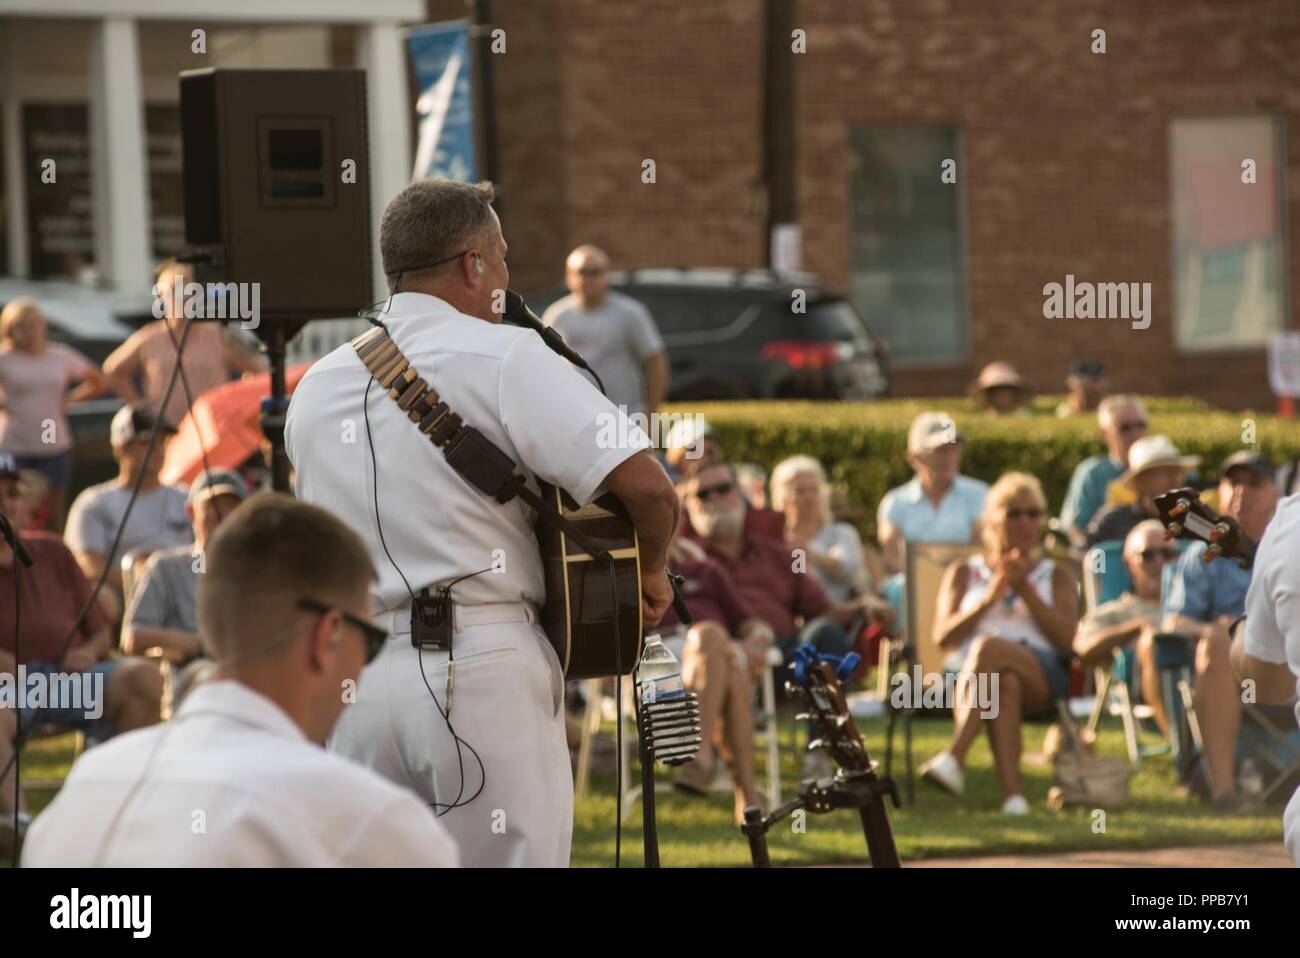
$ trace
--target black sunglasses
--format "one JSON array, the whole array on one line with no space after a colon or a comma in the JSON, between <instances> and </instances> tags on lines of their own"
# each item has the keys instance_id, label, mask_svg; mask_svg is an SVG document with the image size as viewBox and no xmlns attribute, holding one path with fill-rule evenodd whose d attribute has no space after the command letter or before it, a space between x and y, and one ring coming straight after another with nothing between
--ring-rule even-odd
<instances>
[{"instance_id":1,"label":"black sunglasses","mask_svg":"<svg viewBox=\"0 0 1300 958\"><path fill-rule=\"evenodd\" d=\"M358 617L336 607L308 598L301 598L296 604L297 609L323 615L333 611L338 611L343 620L360 632L366 647L366 664L370 663L377 657L388 637L387 632Z\"/></svg>"},{"instance_id":2,"label":"black sunglasses","mask_svg":"<svg viewBox=\"0 0 1300 958\"><path fill-rule=\"evenodd\" d=\"M1041 518L1043 514L1042 510L1038 509L1011 509L1006 512L1007 519L1012 520L1016 520L1022 518L1027 518L1036 520Z\"/></svg>"},{"instance_id":3,"label":"black sunglasses","mask_svg":"<svg viewBox=\"0 0 1300 958\"><path fill-rule=\"evenodd\" d=\"M1167 561L1172 561L1178 558L1179 554L1177 548L1167 547L1156 549L1145 549L1137 554L1143 562L1150 562L1157 558L1161 558Z\"/></svg>"},{"instance_id":4,"label":"black sunglasses","mask_svg":"<svg viewBox=\"0 0 1300 958\"><path fill-rule=\"evenodd\" d=\"M701 502L707 502L713 495L724 496L733 491L736 487L735 482L726 482L714 486L701 488L697 489L694 494Z\"/></svg>"},{"instance_id":5,"label":"black sunglasses","mask_svg":"<svg viewBox=\"0 0 1300 958\"><path fill-rule=\"evenodd\" d=\"M1120 432L1124 433L1146 429L1148 425L1147 421L1140 420L1121 423L1116 426Z\"/></svg>"},{"instance_id":6,"label":"black sunglasses","mask_svg":"<svg viewBox=\"0 0 1300 958\"><path fill-rule=\"evenodd\" d=\"M584 277L591 277L598 276L604 273L604 269L599 267L586 267L576 270L578 274Z\"/></svg>"}]
</instances>

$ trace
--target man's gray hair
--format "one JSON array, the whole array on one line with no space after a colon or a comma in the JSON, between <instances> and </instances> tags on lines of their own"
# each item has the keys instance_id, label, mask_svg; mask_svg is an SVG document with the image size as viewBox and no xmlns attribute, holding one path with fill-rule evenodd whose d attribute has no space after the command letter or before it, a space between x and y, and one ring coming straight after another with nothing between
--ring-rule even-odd
<instances>
[{"instance_id":1,"label":"man's gray hair","mask_svg":"<svg viewBox=\"0 0 1300 958\"><path fill-rule=\"evenodd\" d=\"M1114 394L1103 399L1098 407L1098 423L1104 429L1113 422L1115 411L1126 408L1132 408L1136 410L1146 419L1147 414L1144 404L1138 396L1133 394Z\"/></svg>"},{"instance_id":2,"label":"man's gray hair","mask_svg":"<svg viewBox=\"0 0 1300 958\"><path fill-rule=\"evenodd\" d=\"M493 227L492 202L495 194L493 185L486 181L475 184L462 183L439 178L428 178L412 182L390 201L383 214L380 225L380 251L390 291L396 287L398 274L425 274L431 266L451 260L468 248L483 242L485 233Z\"/></svg>"}]
</instances>

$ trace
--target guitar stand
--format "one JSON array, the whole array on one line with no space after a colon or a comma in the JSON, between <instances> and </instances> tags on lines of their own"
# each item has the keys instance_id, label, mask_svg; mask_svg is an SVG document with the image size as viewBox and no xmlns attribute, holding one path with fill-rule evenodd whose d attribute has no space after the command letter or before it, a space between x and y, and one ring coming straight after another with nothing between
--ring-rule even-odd
<instances>
[{"instance_id":1,"label":"guitar stand","mask_svg":"<svg viewBox=\"0 0 1300 958\"><path fill-rule=\"evenodd\" d=\"M814 814L825 814L839 808L851 808L859 811L872 868L902 867L892 835L888 833L874 841L868 819L873 807L888 795L896 808L902 807L896 786L891 778L877 778L872 770L854 774L837 773L833 776L820 779L807 779L801 782L797 790L797 797L764 817L758 807L750 806L745 811L745 821L740 828L749 840L753 867L771 867L766 836L772 827L799 810L806 810Z\"/></svg>"}]
</instances>

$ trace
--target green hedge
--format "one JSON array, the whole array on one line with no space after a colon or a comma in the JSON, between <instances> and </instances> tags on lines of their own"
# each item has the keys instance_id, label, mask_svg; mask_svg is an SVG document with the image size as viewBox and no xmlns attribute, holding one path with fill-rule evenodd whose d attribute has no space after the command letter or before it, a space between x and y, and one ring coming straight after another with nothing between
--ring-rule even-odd
<instances>
[{"instance_id":1,"label":"green hedge","mask_svg":"<svg viewBox=\"0 0 1300 958\"><path fill-rule=\"evenodd\" d=\"M1083 458L1104 451L1094 416L1055 417L1054 410L1062 397L1039 396L1032 403L1032 416L994 417L979 410L971 400L953 398L893 400L870 403L767 402L676 404L665 407L665 412L703 415L714 429L728 460L757 463L769 471L784 457L802 452L821 460L833 482L847 492L851 518L864 534L874 537L876 508L885 491L912 478L905 456L908 426L922 410L943 410L952 416L967 442L961 471L991 483L1003 473L1015 469L1033 473L1042 481L1053 514L1059 511L1072 471ZM1244 448L1260 449L1279 463L1300 454L1300 424L1267 414L1216 411L1195 399L1154 397L1145 399L1150 417L1149 433L1167 433L1182 451L1203 456L1202 474L1212 474L1227 455ZM1256 443L1248 447L1244 441L1250 422L1254 422Z\"/></svg>"}]
</instances>

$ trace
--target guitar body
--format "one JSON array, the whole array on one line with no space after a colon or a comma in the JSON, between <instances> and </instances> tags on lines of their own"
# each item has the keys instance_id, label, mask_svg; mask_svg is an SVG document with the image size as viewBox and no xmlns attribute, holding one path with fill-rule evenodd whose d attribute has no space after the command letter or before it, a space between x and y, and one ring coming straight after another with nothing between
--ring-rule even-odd
<instances>
[{"instance_id":1,"label":"guitar body","mask_svg":"<svg viewBox=\"0 0 1300 958\"><path fill-rule=\"evenodd\" d=\"M599 678L631 673L639 661L643 646L643 634L638 543L636 533L621 502L610 493L581 508L563 491L543 483L540 494L585 535L611 554L614 560L613 586L607 565L594 559L566 535L545 522L537 522L536 531L545 574L546 596L540 623L556 651L567 679Z\"/></svg>"}]
</instances>

